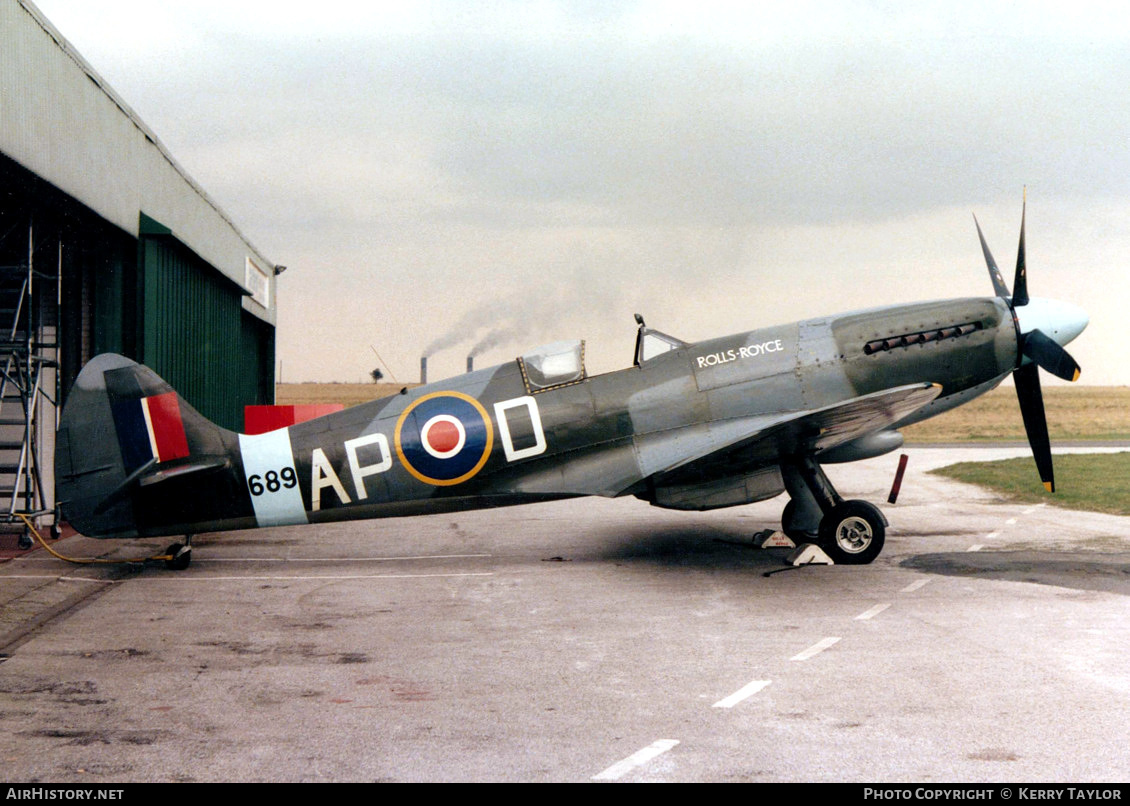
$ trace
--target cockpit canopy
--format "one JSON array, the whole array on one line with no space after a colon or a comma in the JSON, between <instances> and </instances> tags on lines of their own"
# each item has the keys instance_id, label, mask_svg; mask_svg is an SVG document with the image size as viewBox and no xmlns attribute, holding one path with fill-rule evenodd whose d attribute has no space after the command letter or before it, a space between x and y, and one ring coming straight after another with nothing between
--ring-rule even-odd
<instances>
[{"instance_id":1,"label":"cockpit canopy","mask_svg":"<svg viewBox=\"0 0 1130 806\"><path fill-rule=\"evenodd\" d=\"M635 364L639 365L662 354L684 347L686 343L676 338L641 325L637 335Z\"/></svg>"},{"instance_id":2,"label":"cockpit canopy","mask_svg":"<svg viewBox=\"0 0 1130 806\"><path fill-rule=\"evenodd\" d=\"M583 380L586 376L584 364L584 340L568 340L555 342L535 348L519 358L527 388L531 393Z\"/></svg>"}]
</instances>

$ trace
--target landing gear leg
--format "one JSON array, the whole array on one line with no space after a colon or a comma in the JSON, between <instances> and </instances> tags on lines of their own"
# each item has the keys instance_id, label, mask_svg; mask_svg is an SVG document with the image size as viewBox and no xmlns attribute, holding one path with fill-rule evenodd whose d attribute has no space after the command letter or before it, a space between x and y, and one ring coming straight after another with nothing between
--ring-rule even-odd
<instances>
[{"instance_id":1,"label":"landing gear leg","mask_svg":"<svg viewBox=\"0 0 1130 806\"><path fill-rule=\"evenodd\" d=\"M171 545L167 548L165 553L171 557L165 561L166 567L171 570L184 570L190 565L191 559L191 543L192 535L186 535L184 544L176 543Z\"/></svg>"},{"instance_id":2,"label":"landing gear leg","mask_svg":"<svg viewBox=\"0 0 1130 806\"><path fill-rule=\"evenodd\" d=\"M782 512L782 531L796 543L817 542L820 521L823 516L823 511L795 466L790 464L781 466L783 479L789 499Z\"/></svg>"},{"instance_id":3,"label":"landing gear leg","mask_svg":"<svg viewBox=\"0 0 1130 806\"><path fill-rule=\"evenodd\" d=\"M885 540L886 519L878 508L866 501L842 499L817 462L812 457L804 456L782 466L783 477L791 498L792 510L787 505L783 519L786 532L801 518L807 516L809 528L814 515L810 505L807 513L801 512L810 500L820 511L817 533L820 546L836 564L866 564L871 562L881 553Z\"/></svg>"}]
</instances>

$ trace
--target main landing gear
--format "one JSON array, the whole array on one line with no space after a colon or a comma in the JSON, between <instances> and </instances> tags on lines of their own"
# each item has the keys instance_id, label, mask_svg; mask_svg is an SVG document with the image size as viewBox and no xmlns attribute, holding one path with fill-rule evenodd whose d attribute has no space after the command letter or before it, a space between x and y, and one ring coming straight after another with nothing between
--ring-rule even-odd
<instances>
[{"instance_id":1,"label":"main landing gear","mask_svg":"<svg viewBox=\"0 0 1130 806\"><path fill-rule=\"evenodd\" d=\"M817 542L836 564L866 564L871 562L881 553L885 539L886 519L877 507L863 500L845 500L840 497L816 461L807 456L782 464L781 470L790 499L782 513L782 530L796 541Z\"/></svg>"}]
</instances>

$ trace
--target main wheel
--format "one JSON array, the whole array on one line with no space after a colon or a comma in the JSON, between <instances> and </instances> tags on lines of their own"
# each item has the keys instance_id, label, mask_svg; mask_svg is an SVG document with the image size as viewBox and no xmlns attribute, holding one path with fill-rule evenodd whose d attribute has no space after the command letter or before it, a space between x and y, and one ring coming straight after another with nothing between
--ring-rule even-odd
<instances>
[{"instance_id":1,"label":"main wheel","mask_svg":"<svg viewBox=\"0 0 1130 806\"><path fill-rule=\"evenodd\" d=\"M872 562L880 553L884 545L886 521L880 510L870 503L860 500L850 500L837 505L822 518L820 525L820 545L836 564L866 564Z\"/></svg>"}]
</instances>

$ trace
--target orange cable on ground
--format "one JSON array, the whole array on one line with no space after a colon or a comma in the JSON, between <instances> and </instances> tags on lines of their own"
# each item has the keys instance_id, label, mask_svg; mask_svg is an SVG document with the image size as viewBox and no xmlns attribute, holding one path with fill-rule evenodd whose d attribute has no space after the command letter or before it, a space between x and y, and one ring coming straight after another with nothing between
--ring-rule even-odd
<instances>
[{"instance_id":1,"label":"orange cable on ground","mask_svg":"<svg viewBox=\"0 0 1130 806\"><path fill-rule=\"evenodd\" d=\"M147 561L172 561L173 555L165 554L142 558L119 560L115 560L99 558L72 558L64 556L51 548L46 542L36 528L29 517L21 513L16 513L45 550L58 559L74 564L124 564L143 563Z\"/></svg>"}]
</instances>

